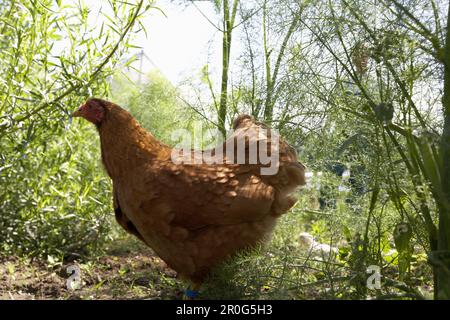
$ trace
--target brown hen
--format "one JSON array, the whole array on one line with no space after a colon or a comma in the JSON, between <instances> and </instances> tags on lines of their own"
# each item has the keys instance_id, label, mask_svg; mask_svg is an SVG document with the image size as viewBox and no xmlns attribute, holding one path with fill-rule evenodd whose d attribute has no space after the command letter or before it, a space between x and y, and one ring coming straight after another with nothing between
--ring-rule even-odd
<instances>
[{"instance_id":1,"label":"brown hen","mask_svg":"<svg viewBox=\"0 0 450 320\"><path fill-rule=\"evenodd\" d=\"M222 146L210 151L213 156L222 153L227 155L221 162L213 164L199 163L177 163L183 153L179 152L179 158L173 156L175 150L160 142L140 125L129 113L117 105L100 99L90 99L72 115L83 117L97 126L100 137L102 162L113 183L113 202L117 221L125 229L146 243L172 268L182 277L198 284L202 282L211 269L240 250L252 247L267 240L272 232L278 217L295 205L296 198L289 195L299 186L305 184L304 166L298 162L295 150L281 139L276 145L271 142L272 132L262 124L255 121L248 115L239 116L234 123L235 131ZM268 155L279 155L275 174L263 175L261 169L269 167L257 156L257 163L251 164L251 144L267 143ZM235 155L226 154L231 141L244 141L245 163L236 164L238 147L234 147Z\"/></svg>"}]
</instances>

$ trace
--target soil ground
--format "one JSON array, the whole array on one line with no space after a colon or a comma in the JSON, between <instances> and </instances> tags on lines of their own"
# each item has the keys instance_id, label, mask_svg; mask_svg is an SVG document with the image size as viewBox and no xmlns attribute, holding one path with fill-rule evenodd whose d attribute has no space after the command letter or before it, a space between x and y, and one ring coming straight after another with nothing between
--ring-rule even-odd
<instances>
[{"instance_id":1,"label":"soil ground","mask_svg":"<svg viewBox=\"0 0 450 320\"><path fill-rule=\"evenodd\" d=\"M165 263L148 248L136 242L129 243L129 241L116 243L108 250L107 254L92 261L82 262L75 261L62 263L12 257L0 257L0 299L28 300L39 299L181 299L184 284L176 278L176 272L168 268ZM67 282L71 274L67 272L67 268L72 265L79 266L81 286L73 291L68 288Z\"/></svg>"},{"instance_id":2,"label":"soil ground","mask_svg":"<svg viewBox=\"0 0 450 320\"><path fill-rule=\"evenodd\" d=\"M166 300L181 299L187 284L177 279L176 272L171 269L145 245L131 237L128 237L110 244L102 256L87 259L61 262L53 258L45 260L0 256L0 300L62 300L71 299L94 300L103 299L108 300L115 299ZM303 271L304 279L294 284L300 288L285 290L286 284L281 283L279 277L269 271L278 267L279 260L274 259L274 254L265 251L263 261L257 259L249 266L237 265L231 268L250 268L259 266L258 270L254 269L241 271L230 269L233 275L237 275L233 281L219 282L208 289L208 284L203 290L204 295L209 298L256 299L321 299L340 298L330 295L329 284L322 284L324 275L322 270L314 268L307 268ZM420 289L423 295L431 299L432 289L427 280L431 275L425 259L416 261L412 265L415 282L412 286ZM68 287L68 280L74 276L67 269L72 266L78 267L80 272L79 286L73 290ZM385 269L383 276L387 279L396 277L396 270ZM398 297L402 291L391 291L394 295L387 295L386 299ZM260 280L252 282L252 277ZM241 285L236 287L235 282Z\"/></svg>"}]
</instances>

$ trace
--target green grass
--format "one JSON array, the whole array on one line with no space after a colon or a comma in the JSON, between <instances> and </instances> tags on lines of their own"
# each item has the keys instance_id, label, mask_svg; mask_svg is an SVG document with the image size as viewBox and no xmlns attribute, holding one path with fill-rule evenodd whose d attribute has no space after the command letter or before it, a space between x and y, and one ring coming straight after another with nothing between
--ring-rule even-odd
<instances>
[{"instance_id":1,"label":"green grass","mask_svg":"<svg viewBox=\"0 0 450 320\"><path fill-rule=\"evenodd\" d=\"M300 201L294 209L281 217L271 240L266 246L242 253L217 268L202 286L200 299L370 299L380 297L407 299L429 297L431 290L431 273L423 251L417 246L407 277L399 281L398 268L395 255L383 258L382 289L373 291L365 289L366 266L374 261L370 250L365 256L355 246L358 222L365 216L349 216L347 205L338 201L338 206L323 211L317 210L317 205L312 199L315 191L305 190ZM177 279L176 274L144 244L119 230L114 241L106 242L102 249L103 254L87 256L77 261L61 261L56 257L46 260L4 257L0 262L0 299L9 299L179 299L187 284ZM299 243L299 234L306 231L314 235L318 241L339 247L339 256L328 260L312 256ZM67 266L74 263L78 264L82 273L83 288L72 292L66 289ZM347 226L354 226L350 234L345 232Z\"/></svg>"}]
</instances>

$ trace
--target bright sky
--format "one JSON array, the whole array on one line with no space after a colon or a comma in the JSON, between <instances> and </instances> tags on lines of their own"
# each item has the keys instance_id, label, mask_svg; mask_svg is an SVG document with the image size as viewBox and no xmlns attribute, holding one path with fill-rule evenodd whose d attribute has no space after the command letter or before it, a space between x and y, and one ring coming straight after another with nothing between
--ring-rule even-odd
<instances>
[{"instance_id":1,"label":"bright sky","mask_svg":"<svg viewBox=\"0 0 450 320\"><path fill-rule=\"evenodd\" d=\"M221 66L221 45L222 35L202 16L201 12L214 22L220 21L211 1L196 1L195 4L180 5L168 0L159 0L157 6L163 10L167 17L157 10L153 10L143 22L147 29L148 39L142 34L136 44L143 47L145 54L151 59L152 63L144 59L144 72L156 67L175 85L187 77L198 75L201 68L208 62L213 66ZM217 68L209 69L213 72L218 72Z\"/></svg>"},{"instance_id":2,"label":"bright sky","mask_svg":"<svg viewBox=\"0 0 450 320\"><path fill-rule=\"evenodd\" d=\"M193 3L188 0L156 0L155 6L161 9L164 13L156 9L151 9L145 18L141 20L147 31L148 38L144 32L140 32L132 43L141 47L145 54L150 60L143 58L143 74L147 73L153 69L157 69L176 86L188 78L193 77L199 80L201 68L209 63L209 70L212 81L218 86L220 82L222 50L222 33L213 26L211 22L217 25L221 20L221 15L215 10L213 2L208 0L197 0ZM89 18L91 24L100 25L99 21L106 19L98 12L103 9L107 14L110 9L107 4L104 8L105 0L100 1L85 1L91 11ZM237 27L233 34L234 38L231 50L230 68L233 68L233 57L241 52L242 46L239 42L241 28ZM55 46L55 51L60 50L69 45L68 39L64 37ZM130 49L129 55L139 54L142 49ZM137 69L141 68L138 60L133 66ZM73 0L65 0L73 5ZM133 78L138 79L133 75L129 75Z\"/></svg>"}]
</instances>

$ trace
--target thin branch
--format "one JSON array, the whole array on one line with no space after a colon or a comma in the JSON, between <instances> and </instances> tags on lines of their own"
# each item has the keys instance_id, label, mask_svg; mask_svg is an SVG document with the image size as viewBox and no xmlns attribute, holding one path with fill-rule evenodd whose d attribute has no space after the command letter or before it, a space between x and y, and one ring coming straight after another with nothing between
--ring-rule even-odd
<instances>
[{"instance_id":1,"label":"thin branch","mask_svg":"<svg viewBox=\"0 0 450 320\"><path fill-rule=\"evenodd\" d=\"M190 0L190 1L203 17L218 31L223 33L225 31L221 29L217 26L204 14L200 8L196 5L194 0Z\"/></svg>"},{"instance_id":2,"label":"thin branch","mask_svg":"<svg viewBox=\"0 0 450 320\"><path fill-rule=\"evenodd\" d=\"M418 33L425 37L425 38L431 42L434 48L438 51L440 50L440 46L439 41L429 29L423 25L421 21L414 16L408 9L396 0L391 0L394 5L407 15L406 16L412 20L421 30L421 32L418 31Z\"/></svg>"},{"instance_id":3,"label":"thin branch","mask_svg":"<svg viewBox=\"0 0 450 320\"><path fill-rule=\"evenodd\" d=\"M96 68L87 84L90 85L96 78L103 68L109 61L118 49L123 40L130 30L139 15L141 7L142 7L144 0L141 0L137 6L136 10L132 18L121 35L119 39L116 44L108 55L100 65ZM49 102L44 102L37 108L31 112L21 118L15 120L17 124L17 122L21 122L27 119L46 108L55 104L62 100L62 99L84 86L82 84L77 84L79 85L73 86L65 91L60 95Z\"/></svg>"}]
</instances>

